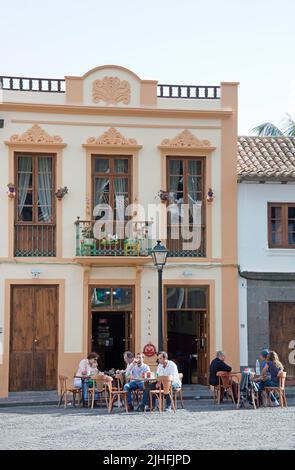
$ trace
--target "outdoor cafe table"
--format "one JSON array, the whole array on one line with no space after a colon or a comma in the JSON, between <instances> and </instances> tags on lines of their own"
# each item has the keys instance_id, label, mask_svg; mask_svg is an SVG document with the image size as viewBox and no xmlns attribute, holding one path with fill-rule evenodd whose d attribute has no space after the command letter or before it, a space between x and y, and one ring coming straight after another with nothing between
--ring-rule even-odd
<instances>
[{"instance_id":1,"label":"outdoor cafe table","mask_svg":"<svg viewBox=\"0 0 295 470\"><path fill-rule=\"evenodd\" d=\"M151 378L153 377L147 378L140 378L142 377L134 379L129 379L128 383L129 382L144 382L144 384L156 382L158 381L158 378L157 377Z\"/></svg>"},{"instance_id":2,"label":"outdoor cafe table","mask_svg":"<svg viewBox=\"0 0 295 470\"><path fill-rule=\"evenodd\" d=\"M158 380L158 378L156 377L150 377L148 378L142 378L134 379L130 379L129 382L143 382L144 384L143 388L145 389L143 390L150 390L154 388L155 387L150 387L151 384L155 384Z\"/></svg>"},{"instance_id":3,"label":"outdoor cafe table","mask_svg":"<svg viewBox=\"0 0 295 470\"><path fill-rule=\"evenodd\" d=\"M77 378L81 379L81 384L82 402L82 406L85 407L86 407L86 400L84 400L84 398L86 390L85 384L94 377L92 376L79 376L75 375L74 378ZM112 378L117 380L117 386L119 392L121 390L120 383L122 377L121 374L113 374L115 375L110 375ZM120 395L118 398L118 406L122 406L121 405ZM88 394L88 387L87 389L87 396Z\"/></svg>"},{"instance_id":4,"label":"outdoor cafe table","mask_svg":"<svg viewBox=\"0 0 295 470\"><path fill-rule=\"evenodd\" d=\"M256 379L260 377L260 375L258 375L251 369L247 369L239 373L241 377L240 383L239 386L239 391L241 402L241 406L245 407L245 405L248 401L248 395L249 385L252 390L253 390L253 383ZM259 406L259 403L256 404ZM236 374L232 374L233 376Z\"/></svg>"}]
</instances>

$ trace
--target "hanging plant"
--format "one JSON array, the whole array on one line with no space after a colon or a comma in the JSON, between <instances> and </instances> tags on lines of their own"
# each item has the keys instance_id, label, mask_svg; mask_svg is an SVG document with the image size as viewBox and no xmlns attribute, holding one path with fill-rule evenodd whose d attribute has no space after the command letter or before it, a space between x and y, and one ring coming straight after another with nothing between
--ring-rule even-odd
<instances>
[{"instance_id":1,"label":"hanging plant","mask_svg":"<svg viewBox=\"0 0 295 470\"><path fill-rule=\"evenodd\" d=\"M68 189L65 185L65 187L60 188L55 192L55 196L56 196L58 200L62 200L62 199L65 195L66 194L68 193Z\"/></svg>"},{"instance_id":2,"label":"hanging plant","mask_svg":"<svg viewBox=\"0 0 295 470\"><path fill-rule=\"evenodd\" d=\"M15 198L16 195L15 186L13 183L8 183L7 185L8 189L7 194L9 198Z\"/></svg>"},{"instance_id":3,"label":"hanging plant","mask_svg":"<svg viewBox=\"0 0 295 470\"><path fill-rule=\"evenodd\" d=\"M209 188L208 192L207 193L207 200L208 202L212 202L214 198L214 194L212 188Z\"/></svg>"},{"instance_id":4,"label":"hanging plant","mask_svg":"<svg viewBox=\"0 0 295 470\"><path fill-rule=\"evenodd\" d=\"M168 202L169 200L169 193L168 191L160 190L158 193L159 199L160 197L161 202Z\"/></svg>"}]
</instances>

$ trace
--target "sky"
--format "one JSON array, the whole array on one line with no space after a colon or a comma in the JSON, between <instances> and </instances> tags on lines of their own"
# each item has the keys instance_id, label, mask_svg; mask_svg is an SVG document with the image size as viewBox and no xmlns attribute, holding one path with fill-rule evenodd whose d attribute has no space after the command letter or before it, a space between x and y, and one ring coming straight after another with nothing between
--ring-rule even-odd
<instances>
[{"instance_id":1,"label":"sky","mask_svg":"<svg viewBox=\"0 0 295 470\"><path fill-rule=\"evenodd\" d=\"M291 0L145 0L49 0L18 0L8 1L0 0L0 28L1 38L0 61L0 75L55 78L62 78L66 75L81 75L93 67L106 64L121 65L130 69L144 79L153 79L163 83L191 85L201 85L218 84L222 81L239 81L239 135L249 134L254 126L266 121L280 125L286 111L295 119L295 29L294 25L295 11L295 2Z\"/></svg>"}]
</instances>

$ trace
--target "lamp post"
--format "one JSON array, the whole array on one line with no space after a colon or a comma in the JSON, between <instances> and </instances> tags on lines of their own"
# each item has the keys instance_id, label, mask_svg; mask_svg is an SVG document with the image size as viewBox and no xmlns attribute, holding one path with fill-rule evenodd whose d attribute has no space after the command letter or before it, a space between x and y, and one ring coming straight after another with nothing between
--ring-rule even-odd
<instances>
[{"instance_id":1,"label":"lamp post","mask_svg":"<svg viewBox=\"0 0 295 470\"><path fill-rule=\"evenodd\" d=\"M168 253L167 248L163 245L159 239L156 246L151 250L151 253L154 264L158 271L158 351L163 351L163 316L162 295L162 277L163 267L165 266Z\"/></svg>"}]
</instances>

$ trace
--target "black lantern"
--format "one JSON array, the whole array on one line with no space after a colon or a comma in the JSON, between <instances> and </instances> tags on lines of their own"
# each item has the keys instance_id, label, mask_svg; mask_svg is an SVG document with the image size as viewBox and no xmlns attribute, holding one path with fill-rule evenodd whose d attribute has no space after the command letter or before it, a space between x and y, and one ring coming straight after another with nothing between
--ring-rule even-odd
<instances>
[{"instance_id":1,"label":"black lantern","mask_svg":"<svg viewBox=\"0 0 295 470\"><path fill-rule=\"evenodd\" d=\"M156 245L151 251L152 256L154 264L157 268L158 270L161 269L161 271L166 263L168 252L168 251L164 245L162 245L160 240L158 240Z\"/></svg>"}]
</instances>

